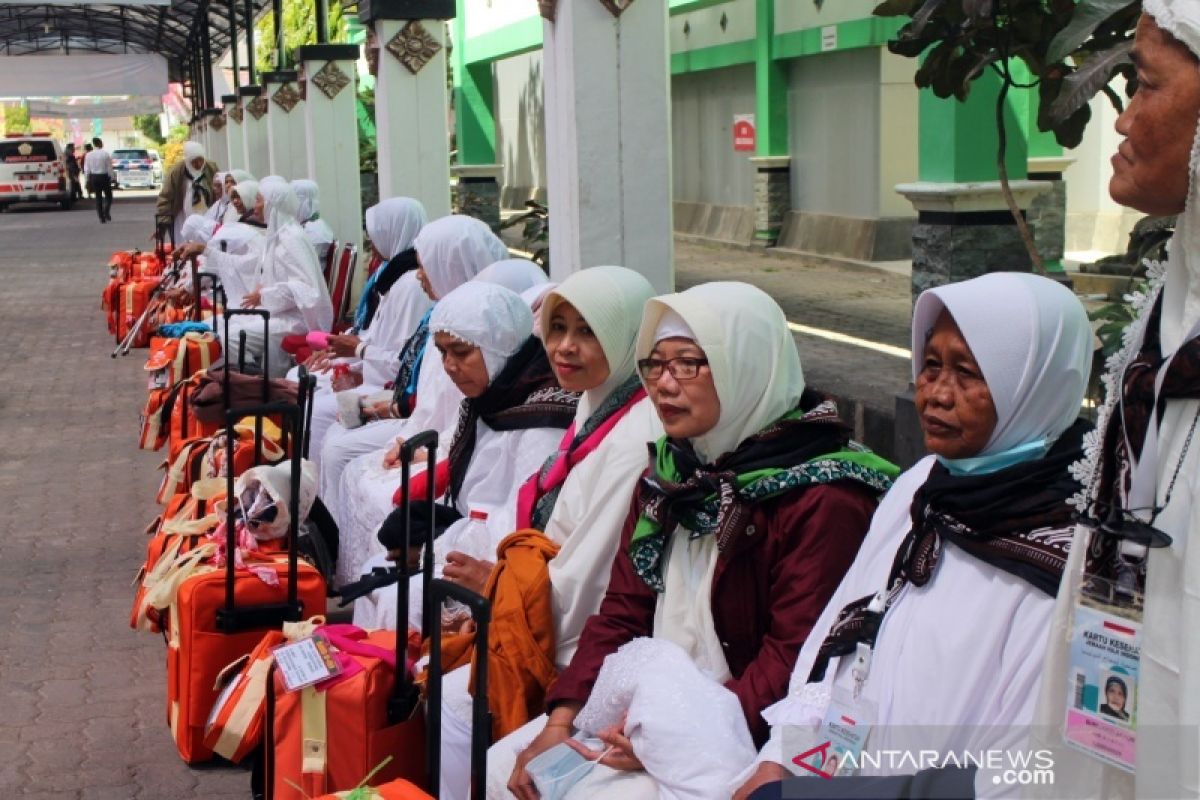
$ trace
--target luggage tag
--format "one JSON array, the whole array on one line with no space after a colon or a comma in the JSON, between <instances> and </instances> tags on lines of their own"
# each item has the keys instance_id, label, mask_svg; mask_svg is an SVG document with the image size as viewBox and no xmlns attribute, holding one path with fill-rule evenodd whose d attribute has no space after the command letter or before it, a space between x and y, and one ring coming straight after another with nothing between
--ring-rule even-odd
<instances>
[{"instance_id":1,"label":"luggage tag","mask_svg":"<svg viewBox=\"0 0 1200 800\"><path fill-rule=\"evenodd\" d=\"M287 691L294 692L337 675L342 671L334 656L330 644L323 636L316 635L295 642L281 645L272 650L277 668L282 677Z\"/></svg>"},{"instance_id":2,"label":"luggage tag","mask_svg":"<svg viewBox=\"0 0 1200 800\"><path fill-rule=\"evenodd\" d=\"M1064 737L1067 744L1104 763L1132 773L1135 769L1137 736L1137 699L1140 671L1142 608L1142 592L1123 581L1119 583L1092 575L1085 575L1073 609L1068 676L1068 702L1064 723Z\"/></svg>"}]
</instances>

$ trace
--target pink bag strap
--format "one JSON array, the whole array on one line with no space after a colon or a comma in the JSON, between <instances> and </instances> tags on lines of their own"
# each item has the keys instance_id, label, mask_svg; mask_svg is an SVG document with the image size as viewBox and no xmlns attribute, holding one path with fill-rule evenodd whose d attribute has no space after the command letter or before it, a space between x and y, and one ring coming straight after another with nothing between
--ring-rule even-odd
<instances>
[{"instance_id":1,"label":"pink bag strap","mask_svg":"<svg viewBox=\"0 0 1200 800\"><path fill-rule=\"evenodd\" d=\"M362 672L364 668L353 656L374 658L383 662L395 670L396 666L396 655L393 650L380 647L363 641L368 635L365 630L350 624L327 624L316 629L314 633L322 636L338 650L333 656L341 668L339 674L319 683L314 687L319 691L326 691ZM406 664L406 668L411 669L411 664Z\"/></svg>"}]
</instances>

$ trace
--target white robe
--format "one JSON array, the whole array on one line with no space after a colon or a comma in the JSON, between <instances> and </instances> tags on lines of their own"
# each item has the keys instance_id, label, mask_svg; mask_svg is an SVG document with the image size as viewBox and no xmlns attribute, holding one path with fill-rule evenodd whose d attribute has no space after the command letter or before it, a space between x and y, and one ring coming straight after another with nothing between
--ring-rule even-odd
<instances>
[{"instance_id":1,"label":"white robe","mask_svg":"<svg viewBox=\"0 0 1200 800\"><path fill-rule=\"evenodd\" d=\"M947 751L1026 750L1041 681L1047 631L1055 601L1024 581L969 555L951 543L945 543L933 579L923 587L907 585L885 615L862 696L877 704L878 715L866 746L868 750L934 750ZM798 775L812 775L791 762L798 754L818 744L821 723L835 689L852 689L851 657L831 659L822 683L806 683L816 655L836 617L847 604L884 588L896 553L911 527L910 504L935 462L930 455L902 475L879 505L859 554L802 647L786 697L763 713L772 726L770 739L757 758L782 764ZM977 796L998 796L1018 790L991 782L993 773L980 769L976 779ZM893 774L867 767L861 774ZM917 770L905 768L894 774L910 774ZM749 777L749 767L737 783Z\"/></svg>"},{"instance_id":2,"label":"white robe","mask_svg":"<svg viewBox=\"0 0 1200 800\"><path fill-rule=\"evenodd\" d=\"M260 307L270 312L270 343L263 338L264 325L260 317L236 316L230 323L231 349L242 331L247 332L247 350L260 360L265 349L270 346L270 367L273 375L283 376L289 368L287 357L280 345L284 335L303 334L313 330L327 330L332 322L332 308L327 290L311 251L297 229L282 231L273 243L265 239L261 247L253 248L243 255L224 253L210 245L206 250L206 262L222 277L222 281L240 279L247 286L252 285L259 290L261 298Z\"/></svg>"},{"instance_id":3,"label":"white robe","mask_svg":"<svg viewBox=\"0 0 1200 800\"><path fill-rule=\"evenodd\" d=\"M334 242L336 238L330 226L323 220L319 219L310 220L302 224L306 238L313 247L320 259L324 258L328 246Z\"/></svg>"}]
</instances>

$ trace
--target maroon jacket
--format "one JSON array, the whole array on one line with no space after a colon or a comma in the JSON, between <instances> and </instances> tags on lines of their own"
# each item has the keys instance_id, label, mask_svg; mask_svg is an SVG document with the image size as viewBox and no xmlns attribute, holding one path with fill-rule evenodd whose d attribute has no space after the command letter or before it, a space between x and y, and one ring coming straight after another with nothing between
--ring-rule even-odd
<instances>
[{"instance_id":1,"label":"maroon jacket","mask_svg":"<svg viewBox=\"0 0 1200 800\"><path fill-rule=\"evenodd\" d=\"M877 493L857 482L843 481L830 484L799 488L756 504L747 534L732 542L717 560L711 598L715 627L733 678L725 686L738 696L751 733L759 746L766 741L770 731L760 712L786 695L793 668L805 639L853 561L866 534L877 503ZM547 707L568 701L586 703L605 658L631 639L651 635L658 595L635 573L628 549L637 517L638 500L635 495L634 510L626 520L606 595L597 613L586 622L575 656L547 694Z\"/></svg>"}]
</instances>

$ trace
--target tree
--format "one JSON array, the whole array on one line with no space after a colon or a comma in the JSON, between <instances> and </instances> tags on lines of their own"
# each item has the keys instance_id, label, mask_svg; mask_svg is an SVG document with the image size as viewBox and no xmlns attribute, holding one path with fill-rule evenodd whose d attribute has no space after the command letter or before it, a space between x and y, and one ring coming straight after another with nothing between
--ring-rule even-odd
<instances>
[{"instance_id":1,"label":"tree","mask_svg":"<svg viewBox=\"0 0 1200 800\"><path fill-rule=\"evenodd\" d=\"M1090 101L1098 93L1104 93L1120 112L1124 103L1109 84L1118 76L1125 76L1128 97L1136 88L1136 73L1130 58L1134 29L1141 12L1141 0L1021 0L884 0L874 11L877 16L912 18L887 45L894 54L924 59L914 78L918 87L931 89L938 97L966 100L973 82L990 69L1003 81L997 101L997 126L1000 140L997 169L1007 202L1037 269L1044 270L1027 226L1010 192L1005 164L1006 134L1002 112L1010 88L1038 88L1038 129L1053 133L1059 144L1070 149L1078 145L1091 116ZM1024 84L1014 78L1013 65L1022 62L1034 79Z\"/></svg>"},{"instance_id":2,"label":"tree","mask_svg":"<svg viewBox=\"0 0 1200 800\"><path fill-rule=\"evenodd\" d=\"M156 114L146 114L133 116L133 121L135 129L148 139L159 145L164 144L166 140L161 131L160 115Z\"/></svg>"},{"instance_id":3,"label":"tree","mask_svg":"<svg viewBox=\"0 0 1200 800\"><path fill-rule=\"evenodd\" d=\"M284 42L283 65L293 66L295 49L303 45L316 43L316 17L314 4L303 1L297 2L284 2L282 15L284 32ZM273 14L267 14L256 23L255 63L259 73L276 69L275 55L276 44ZM329 34L333 41L344 41L349 33L341 2L328 4Z\"/></svg>"},{"instance_id":4,"label":"tree","mask_svg":"<svg viewBox=\"0 0 1200 800\"><path fill-rule=\"evenodd\" d=\"M5 133L16 133L27 134L31 131L30 122L30 115L27 107L23 105L4 105L4 121Z\"/></svg>"}]
</instances>

